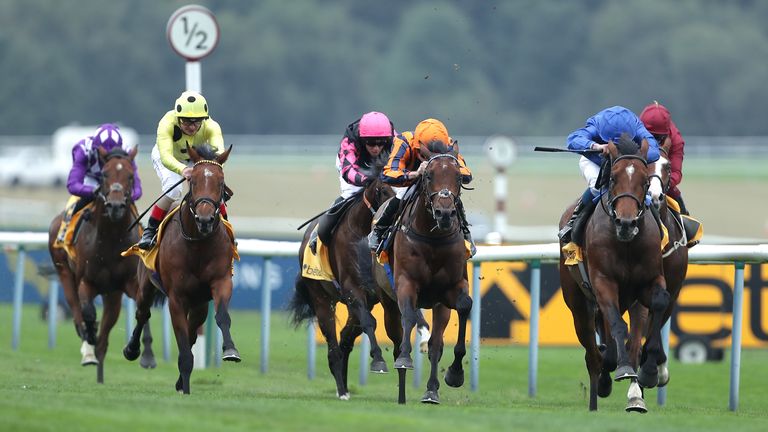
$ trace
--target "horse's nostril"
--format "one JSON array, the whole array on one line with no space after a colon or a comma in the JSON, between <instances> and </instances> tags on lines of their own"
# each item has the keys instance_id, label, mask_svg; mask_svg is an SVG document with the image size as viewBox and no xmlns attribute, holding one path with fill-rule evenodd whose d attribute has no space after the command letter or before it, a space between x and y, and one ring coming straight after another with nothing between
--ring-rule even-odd
<instances>
[{"instance_id":1,"label":"horse's nostril","mask_svg":"<svg viewBox=\"0 0 768 432\"><path fill-rule=\"evenodd\" d=\"M451 217L456 217L457 213L457 211L456 210L452 210L450 214Z\"/></svg>"}]
</instances>

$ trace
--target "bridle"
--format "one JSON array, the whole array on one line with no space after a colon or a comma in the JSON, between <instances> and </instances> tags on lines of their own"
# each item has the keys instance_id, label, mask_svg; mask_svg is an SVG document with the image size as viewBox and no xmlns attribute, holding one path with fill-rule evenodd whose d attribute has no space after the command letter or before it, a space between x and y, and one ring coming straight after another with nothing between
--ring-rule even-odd
<instances>
[{"instance_id":1,"label":"bridle","mask_svg":"<svg viewBox=\"0 0 768 432\"><path fill-rule=\"evenodd\" d=\"M107 189L105 184L106 178L104 174L104 167L102 167L101 172L102 180L101 178L101 183L96 192L96 195L105 206L105 213L108 202L108 195L113 192L122 192L124 196L124 201L127 206L132 202L132 195L134 179L130 179L127 189L120 182L112 182ZM110 153L105 157L104 162L105 163L114 158L119 158L130 165L130 161L127 160L126 154L119 153Z\"/></svg>"},{"instance_id":2,"label":"bridle","mask_svg":"<svg viewBox=\"0 0 768 432\"><path fill-rule=\"evenodd\" d=\"M639 198L634 194L627 192L621 193L615 196L611 196L612 194L613 176L611 175L608 186L608 211L605 212L614 220L616 220L616 214L615 205L619 198L632 198L638 205L638 212L634 219L636 221L644 214L645 208L645 199L650 183L650 177L645 180L643 187L643 195ZM647 161L644 157L636 155L622 155L611 161L611 168L618 162L622 160L639 160L647 170ZM601 200L602 205L605 211L605 203Z\"/></svg>"},{"instance_id":3,"label":"bridle","mask_svg":"<svg viewBox=\"0 0 768 432\"><path fill-rule=\"evenodd\" d=\"M458 159L451 154L438 154L430 157L425 170L424 183L422 187L425 197L425 205L435 222L438 218L435 214L433 203L433 200L436 195L438 199L445 198L452 198L454 206L456 206L460 196L461 190L461 175L457 176L457 181L459 193L455 195L450 189L444 188L435 192L429 192L430 188L430 184L432 180L430 175L426 174L428 172L429 166L435 160L443 158L448 158L452 160L454 164L458 167L460 166Z\"/></svg>"},{"instance_id":4,"label":"bridle","mask_svg":"<svg viewBox=\"0 0 768 432\"><path fill-rule=\"evenodd\" d=\"M221 205L224 201L224 183L222 182L219 192L219 197L218 201L207 196L199 197L190 203L192 195L192 187L190 182L190 189L182 200L182 203L187 202L186 206L192 215L197 224L199 218L197 211L198 207L203 204L209 204L214 208L213 221L213 226L207 234L200 233L200 237L193 237L187 234L184 228L183 219L179 213L179 222L182 236L185 240L192 241L198 241L203 240L211 236L217 229L220 222L220 209ZM217 166L223 170L222 166L219 162L212 160L201 160L194 163L193 167L203 164L211 164Z\"/></svg>"}]
</instances>

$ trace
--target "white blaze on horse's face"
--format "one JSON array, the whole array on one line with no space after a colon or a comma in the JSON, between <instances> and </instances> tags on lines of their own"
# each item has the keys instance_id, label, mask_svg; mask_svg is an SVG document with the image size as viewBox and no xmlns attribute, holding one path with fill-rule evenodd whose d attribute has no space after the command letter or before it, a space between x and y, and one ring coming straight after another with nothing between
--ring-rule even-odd
<instances>
[{"instance_id":1,"label":"white blaze on horse's face","mask_svg":"<svg viewBox=\"0 0 768 432\"><path fill-rule=\"evenodd\" d=\"M628 165L625 169L626 172L629 177L630 181L631 181L633 174L635 171L635 169L633 165Z\"/></svg>"},{"instance_id":2,"label":"white blaze on horse's face","mask_svg":"<svg viewBox=\"0 0 768 432\"><path fill-rule=\"evenodd\" d=\"M122 171L123 167L122 163L118 163L116 166L116 170L120 171L121 169Z\"/></svg>"},{"instance_id":3,"label":"white blaze on horse's face","mask_svg":"<svg viewBox=\"0 0 768 432\"><path fill-rule=\"evenodd\" d=\"M660 157L656 163L655 168L655 174L659 176L659 178L663 178L662 173L663 175L664 169L668 163L668 161L665 157L661 156Z\"/></svg>"},{"instance_id":4,"label":"white blaze on horse's face","mask_svg":"<svg viewBox=\"0 0 768 432\"><path fill-rule=\"evenodd\" d=\"M205 168L204 170L204 174L202 174L206 177L210 177L214 175L208 168Z\"/></svg>"}]
</instances>

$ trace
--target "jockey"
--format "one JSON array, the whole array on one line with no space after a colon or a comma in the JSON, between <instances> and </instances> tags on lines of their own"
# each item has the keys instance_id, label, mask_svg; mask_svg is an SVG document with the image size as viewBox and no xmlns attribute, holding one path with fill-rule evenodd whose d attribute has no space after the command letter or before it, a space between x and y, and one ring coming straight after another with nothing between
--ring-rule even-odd
<instances>
[{"instance_id":1,"label":"jockey","mask_svg":"<svg viewBox=\"0 0 768 432\"><path fill-rule=\"evenodd\" d=\"M684 147L685 143L680 132L673 121L667 108L655 101L653 103L645 107L642 112L640 118L647 130L652 134L659 144L659 147L663 147L663 145L668 138L671 142L669 153L666 157L669 161L671 171L669 186L667 193L671 196L679 203L682 214L689 215L678 187L682 179L682 167L684 156Z\"/></svg>"},{"instance_id":2,"label":"jockey","mask_svg":"<svg viewBox=\"0 0 768 432\"><path fill-rule=\"evenodd\" d=\"M379 248L383 235L391 226L399 209L401 201L409 188L424 171L428 163L420 157L420 146L425 145L433 141L441 141L452 150L454 142L450 137L444 124L438 120L432 118L421 121L412 132L405 132L397 136L394 141L394 148L381 174L385 183L392 185L396 195L382 204L384 208L379 219L374 221L374 225L369 237L369 247L375 251ZM463 206L458 200L464 237L470 244L474 255L475 247L469 230L467 226ZM472 181L472 175L461 155L457 152L456 156L459 162L463 185Z\"/></svg>"},{"instance_id":3,"label":"jockey","mask_svg":"<svg viewBox=\"0 0 768 432\"><path fill-rule=\"evenodd\" d=\"M339 179L341 195L334 201L334 205L350 197L367 185L372 179L361 171L370 167L373 161L382 153L387 154L391 151L395 132L393 124L385 114L373 111L365 114L359 119L348 125L341 141L336 160L336 167L339 172ZM329 211L323 214L318 223L318 229L313 231L310 246L311 250L315 253L318 234L325 245L331 241L331 231L335 223L337 214Z\"/></svg>"},{"instance_id":4,"label":"jockey","mask_svg":"<svg viewBox=\"0 0 768 432\"><path fill-rule=\"evenodd\" d=\"M616 142L622 134L627 133L639 146L643 139L648 141L647 163L652 163L657 161L659 157L659 150L658 143L636 115L625 107L615 106L603 110L588 119L585 126L571 133L567 138L567 145L569 150L585 150L589 149L600 150L602 153L587 154L580 157L579 164L582 174L587 181L588 186L579 200L570 219L564 227L559 231L558 236L561 242L568 243L572 241L571 232L574 227L579 226L586 222L596 206L596 201L600 194L596 184L601 166L609 152L607 143L611 141ZM653 177L650 182L649 191L653 199L658 200L662 192L662 187L658 178Z\"/></svg>"},{"instance_id":5,"label":"jockey","mask_svg":"<svg viewBox=\"0 0 768 432\"><path fill-rule=\"evenodd\" d=\"M67 188L72 196L67 204L67 210L63 219L57 238L59 242L63 241L68 226L72 216L94 200L98 189L101 184L101 163L98 152L98 148L103 148L108 152L116 148L121 148L127 152L132 149L128 144L124 142L117 125L108 123L100 125L94 134L79 141L73 146L72 153L73 164L68 177ZM134 173L134 179L132 197L134 201L139 199L142 195L141 183L135 160L132 162Z\"/></svg>"},{"instance_id":6,"label":"jockey","mask_svg":"<svg viewBox=\"0 0 768 432\"><path fill-rule=\"evenodd\" d=\"M182 198L182 189L181 184L170 191L166 190L183 178L190 179L192 168L185 145L195 146L207 143L219 152L225 150L221 128L217 122L210 118L208 105L205 99L200 93L193 91L185 91L176 99L174 108L162 117L158 125L156 143L151 152L153 166L161 182L162 190L168 192L153 206L147 226L138 244L139 248L147 250L153 248L158 228L172 203ZM220 212L226 218L226 208L222 202Z\"/></svg>"}]
</instances>

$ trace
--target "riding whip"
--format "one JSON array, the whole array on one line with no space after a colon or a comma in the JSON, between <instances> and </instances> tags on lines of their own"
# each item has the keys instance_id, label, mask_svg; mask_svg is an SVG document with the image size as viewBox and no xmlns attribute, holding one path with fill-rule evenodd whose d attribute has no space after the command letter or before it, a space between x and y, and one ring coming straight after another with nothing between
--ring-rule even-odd
<instances>
[{"instance_id":1,"label":"riding whip","mask_svg":"<svg viewBox=\"0 0 768 432\"><path fill-rule=\"evenodd\" d=\"M593 154L600 153L603 151L596 149L574 150L561 148L551 147L546 147L536 146L533 151L548 152L565 152L581 154Z\"/></svg>"},{"instance_id":2,"label":"riding whip","mask_svg":"<svg viewBox=\"0 0 768 432\"><path fill-rule=\"evenodd\" d=\"M183 177L177 182L173 185L167 190L162 193L144 212L140 214L132 224L128 227L127 231L130 231L143 217L158 201L170 192L179 185L187 179Z\"/></svg>"}]
</instances>

